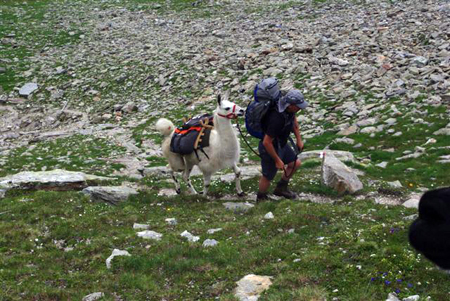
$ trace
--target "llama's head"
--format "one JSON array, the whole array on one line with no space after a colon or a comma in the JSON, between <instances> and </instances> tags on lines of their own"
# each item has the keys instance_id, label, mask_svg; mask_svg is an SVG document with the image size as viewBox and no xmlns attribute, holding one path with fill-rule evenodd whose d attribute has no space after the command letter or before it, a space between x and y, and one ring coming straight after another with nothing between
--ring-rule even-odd
<instances>
[{"instance_id":1,"label":"llama's head","mask_svg":"<svg viewBox=\"0 0 450 301\"><path fill-rule=\"evenodd\" d=\"M230 119L236 119L237 117L244 116L245 112L245 110L236 104L227 100L228 99L221 99L221 95L218 95L218 100L217 98L218 104L218 108L217 106L216 112L218 116Z\"/></svg>"}]
</instances>

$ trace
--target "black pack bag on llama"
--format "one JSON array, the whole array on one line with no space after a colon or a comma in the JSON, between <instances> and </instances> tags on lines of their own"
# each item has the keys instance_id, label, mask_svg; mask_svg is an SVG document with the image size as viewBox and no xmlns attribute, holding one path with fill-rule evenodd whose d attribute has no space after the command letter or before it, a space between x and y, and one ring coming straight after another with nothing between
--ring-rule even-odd
<instances>
[{"instance_id":1,"label":"black pack bag on llama","mask_svg":"<svg viewBox=\"0 0 450 301\"><path fill-rule=\"evenodd\" d=\"M174 133L171 140L170 146L170 150L175 153L183 155L187 155L195 152L198 158L197 151L199 148L203 152L203 148L209 146L209 138L211 130L213 126L213 115L207 114L198 115L185 122L181 127L175 129Z\"/></svg>"},{"instance_id":2,"label":"black pack bag on llama","mask_svg":"<svg viewBox=\"0 0 450 301\"><path fill-rule=\"evenodd\" d=\"M275 105L281 96L281 92L279 88L278 82L276 78L268 78L265 79L255 86L253 95L254 99L247 107L245 115L245 123L247 131L249 134L257 138L262 139L264 135L261 122L264 117L271 107Z\"/></svg>"}]
</instances>

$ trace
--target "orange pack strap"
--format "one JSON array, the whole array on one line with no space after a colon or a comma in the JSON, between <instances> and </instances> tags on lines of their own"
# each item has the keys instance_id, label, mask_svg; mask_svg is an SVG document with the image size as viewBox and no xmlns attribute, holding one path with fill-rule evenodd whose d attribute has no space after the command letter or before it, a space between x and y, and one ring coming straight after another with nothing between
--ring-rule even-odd
<instances>
[{"instance_id":1,"label":"orange pack strap","mask_svg":"<svg viewBox=\"0 0 450 301\"><path fill-rule=\"evenodd\" d=\"M200 132L202 128L203 127L192 127L186 130L181 130L177 128L175 129L175 133L178 134L184 135L185 134L189 132L194 130Z\"/></svg>"}]
</instances>

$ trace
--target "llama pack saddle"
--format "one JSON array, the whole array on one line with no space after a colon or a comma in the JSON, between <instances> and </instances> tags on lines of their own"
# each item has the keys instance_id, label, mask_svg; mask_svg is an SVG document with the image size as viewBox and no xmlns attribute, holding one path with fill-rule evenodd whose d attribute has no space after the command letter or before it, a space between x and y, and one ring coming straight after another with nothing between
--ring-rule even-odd
<instances>
[{"instance_id":1,"label":"llama pack saddle","mask_svg":"<svg viewBox=\"0 0 450 301\"><path fill-rule=\"evenodd\" d=\"M209 140L211 131L214 125L213 122L213 115L208 114L198 115L193 117L188 120L183 118L183 126L176 128L172 137L170 145L170 150L175 153L178 153L182 155L187 155L194 152L199 160L198 151L200 150L209 159L208 155L204 152L203 148L209 146Z\"/></svg>"}]
</instances>

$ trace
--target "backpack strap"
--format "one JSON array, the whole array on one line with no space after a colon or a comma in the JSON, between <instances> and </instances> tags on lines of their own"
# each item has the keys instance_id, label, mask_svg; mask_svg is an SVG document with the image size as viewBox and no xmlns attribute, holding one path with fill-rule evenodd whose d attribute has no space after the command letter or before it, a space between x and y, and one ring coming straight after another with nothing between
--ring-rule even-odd
<instances>
[{"instance_id":1,"label":"backpack strap","mask_svg":"<svg viewBox=\"0 0 450 301\"><path fill-rule=\"evenodd\" d=\"M259 101L257 99L257 95L258 85L259 84L255 85L254 92L253 91L254 100L257 101Z\"/></svg>"}]
</instances>

